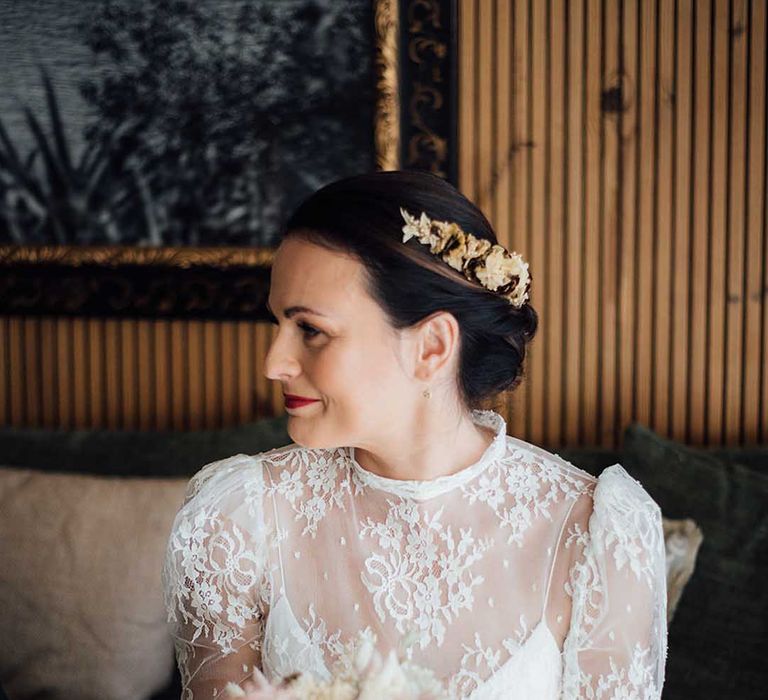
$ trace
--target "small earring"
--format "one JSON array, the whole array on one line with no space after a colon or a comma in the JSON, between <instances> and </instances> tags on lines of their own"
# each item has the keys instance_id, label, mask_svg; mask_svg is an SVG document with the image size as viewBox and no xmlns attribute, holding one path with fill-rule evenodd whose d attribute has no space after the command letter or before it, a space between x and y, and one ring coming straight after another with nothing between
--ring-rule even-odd
<instances>
[{"instance_id":1,"label":"small earring","mask_svg":"<svg viewBox=\"0 0 768 700\"><path fill-rule=\"evenodd\" d=\"M428 388L423 391L423 396L426 398L430 398L431 394L429 389Z\"/></svg>"}]
</instances>

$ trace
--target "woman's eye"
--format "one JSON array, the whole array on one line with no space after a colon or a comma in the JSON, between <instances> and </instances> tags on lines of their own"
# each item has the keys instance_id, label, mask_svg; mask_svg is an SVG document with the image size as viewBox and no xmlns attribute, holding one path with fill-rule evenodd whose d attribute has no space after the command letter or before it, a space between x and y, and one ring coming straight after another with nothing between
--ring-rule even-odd
<instances>
[{"instance_id":1,"label":"woman's eye","mask_svg":"<svg viewBox=\"0 0 768 700\"><path fill-rule=\"evenodd\" d=\"M303 330L306 337L311 339L322 333L306 323L299 323L298 326ZM278 319L272 314L268 312L268 319L271 324L275 325L279 325Z\"/></svg>"},{"instance_id":2,"label":"woman's eye","mask_svg":"<svg viewBox=\"0 0 768 700\"><path fill-rule=\"evenodd\" d=\"M312 338L320 334L320 331L304 323L300 323L299 326L304 332L307 337Z\"/></svg>"}]
</instances>

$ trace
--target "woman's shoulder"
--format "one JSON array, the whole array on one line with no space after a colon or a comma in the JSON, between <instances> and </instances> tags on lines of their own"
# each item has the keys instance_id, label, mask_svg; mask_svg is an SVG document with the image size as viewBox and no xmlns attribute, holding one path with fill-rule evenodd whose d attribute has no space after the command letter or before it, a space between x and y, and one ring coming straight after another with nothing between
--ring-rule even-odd
<instances>
[{"instance_id":1,"label":"woman's shoulder","mask_svg":"<svg viewBox=\"0 0 768 700\"><path fill-rule=\"evenodd\" d=\"M657 555L664 559L664 540L661 508L638 480L631 476L621 464L617 463L604 469L598 478L593 497L593 511L590 521L590 530L592 537L603 542L606 547L615 546L615 557L620 569L622 561L629 560L637 573L641 566L640 560L648 560L649 555Z\"/></svg>"},{"instance_id":2,"label":"woman's shoulder","mask_svg":"<svg viewBox=\"0 0 768 700\"><path fill-rule=\"evenodd\" d=\"M244 479L261 481L264 465L273 459L279 459L294 451L298 446L292 443L287 445L274 448L253 454L239 453L205 463L190 478L186 489L185 503L203 494L212 495L231 490L241 485Z\"/></svg>"},{"instance_id":3,"label":"woman's shoulder","mask_svg":"<svg viewBox=\"0 0 768 700\"><path fill-rule=\"evenodd\" d=\"M660 526L661 518L660 508L641 483L636 479L618 462L607 467L598 475L593 475L573 464L555 452L513 436L507 435L507 460L509 465L526 464L535 464L547 488L554 485L563 493L579 500L582 506L576 510L588 517L594 515L590 523L593 529L602 528L627 530L642 523L646 528Z\"/></svg>"},{"instance_id":4,"label":"woman's shoulder","mask_svg":"<svg viewBox=\"0 0 768 700\"><path fill-rule=\"evenodd\" d=\"M329 451L307 448L292 442L288 444L252 454L240 453L206 463L190 478L187 488L186 501L202 493L212 494L233 489L242 484L243 480L262 480L265 472L281 472L285 470L292 471L299 468L304 464L313 463Z\"/></svg>"},{"instance_id":5,"label":"woman's shoulder","mask_svg":"<svg viewBox=\"0 0 768 700\"><path fill-rule=\"evenodd\" d=\"M209 494L215 490L220 490L241 478L245 470L252 470L258 463L256 456L239 453L234 455L209 462L203 465L188 481L185 497L186 503L203 494Z\"/></svg>"},{"instance_id":6,"label":"woman's shoulder","mask_svg":"<svg viewBox=\"0 0 768 700\"><path fill-rule=\"evenodd\" d=\"M661 522L661 511L659 506L638 479L635 479L619 462L605 468L597 478L594 493L594 509L596 517L602 519L604 525L620 525L625 528L638 527L643 523Z\"/></svg>"},{"instance_id":7,"label":"woman's shoulder","mask_svg":"<svg viewBox=\"0 0 768 700\"><path fill-rule=\"evenodd\" d=\"M617 463L605 468L596 479L585 535L590 556L604 560L604 566L613 571L631 571L638 580L643 580L652 588L656 583L655 579L663 581L665 564L665 550L661 508L637 479L631 476L621 464Z\"/></svg>"},{"instance_id":8,"label":"woman's shoulder","mask_svg":"<svg viewBox=\"0 0 768 700\"><path fill-rule=\"evenodd\" d=\"M543 447L511 435L507 435L506 461L509 468L515 468L518 464L527 467L533 466L546 485L557 485L565 494L592 494L598 482L598 478L568 461L560 455Z\"/></svg>"}]
</instances>

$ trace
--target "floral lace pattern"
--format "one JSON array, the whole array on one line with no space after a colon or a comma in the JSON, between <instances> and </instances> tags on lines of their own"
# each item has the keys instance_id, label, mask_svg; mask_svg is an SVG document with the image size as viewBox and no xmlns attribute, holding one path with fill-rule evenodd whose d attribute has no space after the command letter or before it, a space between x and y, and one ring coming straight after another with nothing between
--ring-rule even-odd
<instances>
[{"instance_id":1,"label":"floral lace pattern","mask_svg":"<svg viewBox=\"0 0 768 700\"><path fill-rule=\"evenodd\" d=\"M590 490L591 484L575 474L563 470L553 463L528 450L517 448L511 450L511 454L503 460L490 466L480 477L476 486L469 486L464 489L464 494L469 505L478 501L487 505L496 513L502 528L510 531L506 541L522 546L524 533L537 518L544 517L551 521L550 507L564 498L574 499Z\"/></svg>"},{"instance_id":2,"label":"floral lace pattern","mask_svg":"<svg viewBox=\"0 0 768 700\"><path fill-rule=\"evenodd\" d=\"M374 552L365 560L365 571L361 577L372 597L377 614L382 622L386 621L387 615L393 619L398 633L405 634L412 624L419 630L419 645L423 650L434 640L439 647L443 644L447 624L451 624L461 609L471 610L473 603L473 588L483 582L484 577L472 574L472 565L484 556L493 544L492 540L483 539L476 541L470 529L461 529L457 539L452 528L442 523L443 507L431 515L425 513L421 516L412 503L391 501L385 522L373 522L369 517L360 530L362 536L374 536L384 553ZM433 573L435 567L440 571L440 576Z\"/></svg>"},{"instance_id":3,"label":"floral lace pattern","mask_svg":"<svg viewBox=\"0 0 768 700\"><path fill-rule=\"evenodd\" d=\"M389 480L361 469L350 448L312 449L291 445L253 456L239 455L204 466L190 481L185 501L174 521L163 569L164 595L186 699L219 697L227 681L240 682L256 664L272 679L303 669L325 678L351 641L362 632L393 646L411 638L414 662L434 669L453 697L564 700L579 698L660 699L666 656L665 558L660 510L644 490L619 464L608 468L596 479L555 455L508 435L502 417L491 411L476 411L475 420L495 430L493 441L479 461L452 475L427 482ZM552 636L548 620L568 625L561 644Z\"/></svg>"},{"instance_id":4,"label":"floral lace pattern","mask_svg":"<svg viewBox=\"0 0 768 700\"><path fill-rule=\"evenodd\" d=\"M183 504L175 518L162 570L163 592L168 622L171 624L183 689L182 700L193 700L191 686L194 678L209 660L208 649L215 648L225 656L240 648L249 648L256 656L260 655L266 619L266 606L271 596L271 581L265 574L269 568L267 563L266 538L254 541L249 530L240 526L229 515L228 502L232 494L232 475L239 475L241 466L251 464L239 455L207 466L190 479ZM242 501L249 519L263 524L260 518L263 490L260 471L252 470L252 477L236 498Z\"/></svg>"},{"instance_id":5,"label":"floral lace pattern","mask_svg":"<svg viewBox=\"0 0 768 700\"><path fill-rule=\"evenodd\" d=\"M566 588L573 601L571 631L564 645L565 671L563 681L565 697L613 698L645 700L660 698L667 653L666 604L666 566L660 508L618 464L603 471L594 495L594 508L588 532L575 525L569 533L564 547L580 547L581 555L572 566ZM629 650L617 644L619 628L631 630L638 639ZM652 610L651 619L641 612L645 606Z\"/></svg>"},{"instance_id":6,"label":"floral lace pattern","mask_svg":"<svg viewBox=\"0 0 768 700\"><path fill-rule=\"evenodd\" d=\"M291 504L297 521L306 521L301 534L316 537L318 523L334 508L345 510L345 496L351 494L352 482L342 456L338 451L306 450L288 450L273 459L274 470L279 476L266 488L267 496L279 495L283 497Z\"/></svg>"}]
</instances>

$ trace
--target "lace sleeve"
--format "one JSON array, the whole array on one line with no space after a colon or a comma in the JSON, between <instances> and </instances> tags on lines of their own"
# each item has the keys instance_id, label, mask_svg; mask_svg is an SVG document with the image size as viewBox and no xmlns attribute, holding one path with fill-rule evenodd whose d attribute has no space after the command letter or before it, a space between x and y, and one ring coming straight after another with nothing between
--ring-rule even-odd
<instances>
[{"instance_id":1,"label":"lace sleeve","mask_svg":"<svg viewBox=\"0 0 768 700\"><path fill-rule=\"evenodd\" d=\"M205 465L189 482L184 501L173 522L162 571L164 600L182 682L182 700L224 698L223 690L229 680L239 684L251 674L254 666L261 668L261 647L269 600L268 558L262 511L263 495L263 478L261 465L250 456L239 455Z\"/></svg>"},{"instance_id":2,"label":"lace sleeve","mask_svg":"<svg viewBox=\"0 0 768 700\"><path fill-rule=\"evenodd\" d=\"M564 643L563 700L616 698L657 700L661 697L667 651L665 550L660 509L639 483L618 464L605 469L595 486L593 509L586 532L577 524L569 530L566 547L576 547L566 590L572 599L572 611L569 631Z\"/></svg>"}]
</instances>

